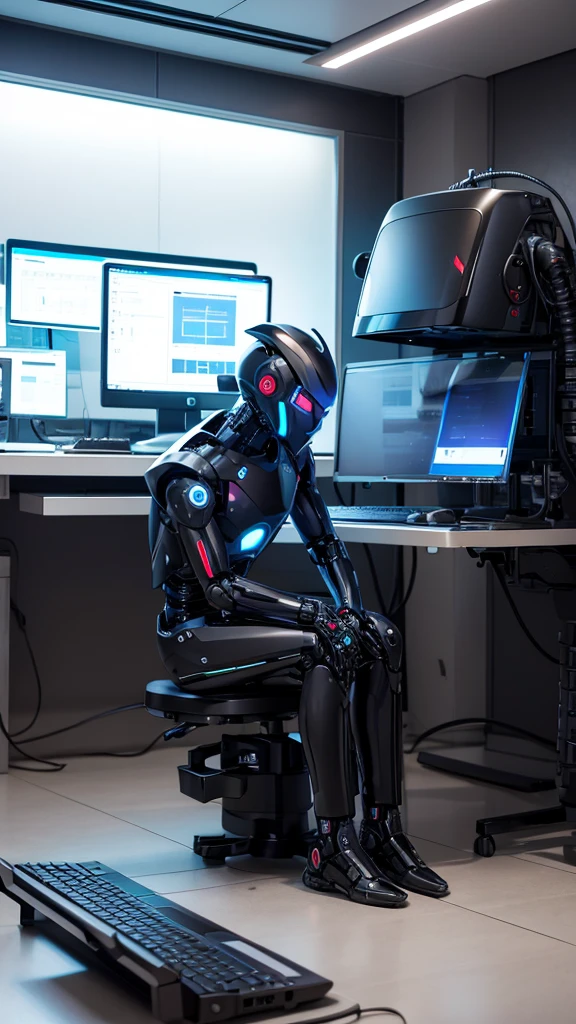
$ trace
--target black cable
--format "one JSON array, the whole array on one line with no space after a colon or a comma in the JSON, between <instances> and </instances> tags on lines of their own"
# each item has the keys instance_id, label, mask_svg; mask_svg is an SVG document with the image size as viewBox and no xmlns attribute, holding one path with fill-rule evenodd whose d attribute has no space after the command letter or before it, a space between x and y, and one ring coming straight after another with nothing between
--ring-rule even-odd
<instances>
[{"instance_id":1,"label":"black cable","mask_svg":"<svg viewBox=\"0 0 576 1024\"><path fill-rule=\"evenodd\" d=\"M35 424L34 419L31 418L29 422L31 428L36 437L43 443L50 443L50 439L47 436L40 433Z\"/></svg>"},{"instance_id":2,"label":"black cable","mask_svg":"<svg viewBox=\"0 0 576 1024\"><path fill-rule=\"evenodd\" d=\"M26 759L42 764L50 766L49 768L41 769L35 769L25 768L22 770L42 771L53 772L63 770L67 765L63 763L59 763L32 756L22 749L19 745L15 743L11 736L6 729L1 714L0 716L0 731L13 748ZM18 764L11 767L20 767Z\"/></svg>"},{"instance_id":3,"label":"black cable","mask_svg":"<svg viewBox=\"0 0 576 1024\"><path fill-rule=\"evenodd\" d=\"M465 725L475 725L492 726L504 729L513 735L517 735L552 749L556 750L556 742L524 729L495 719L470 717L459 719L451 720L431 728L418 736L408 751L409 754L413 753L418 745L426 739L437 733Z\"/></svg>"},{"instance_id":4,"label":"black cable","mask_svg":"<svg viewBox=\"0 0 576 1024\"><path fill-rule=\"evenodd\" d=\"M370 571L376 595L382 614L386 617L388 617L387 607L380 584L378 573L369 544L362 544Z\"/></svg>"},{"instance_id":5,"label":"black cable","mask_svg":"<svg viewBox=\"0 0 576 1024\"><path fill-rule=\"evenodd\" d=\"M306 1019L298 1022L298 1024L329 1024L329 1022L340 1020L347 1017L357 1020L363 1015L369 1013L384 1013L396 1016L405 1024L407 1024L407 1020L401 1012L391 1007L373 1007L361 1008L358 1003L347 1010L323 1016Z\"/></svg>"},{"instance_id":6,"label":"black cable","mask_svg":"<svg viewBox=\"0 0 576 1024\"><path fill-rule=\"evenodd\" d=\"M345 501L341 492L338 484L333 480L333 487L336 494L340 502L343 506L349 507L347 502Z\"/></svg>"},{"instance_id":7,"label":"black cable","mask_svg":"<svg viewBox=\"0 0 576 1024\"><path fill-rule=\"evenodd\" d=\"M143 755L150 751L165 735L165 731L164 731L158 735L148 744L143 748L137 751L127 752L110 752L108 751L98 752L79 753L75 756L82 757L107 757L130 758L138 757Z\"/></svg>"},{"instance_id":8,"label":"black cable","mask_svg":"<svg viewBox=\"0 0 576 1024\"><path fill-rule=\"evenodd\" d=\"M20 741L21 745L41 740L72 730L90 722L107 717L111 715L127 711L145 708L145 704L141 702L133 704L121 706L98 713L61 728L36 736L27 738Z\"/></svg>"},{"instance_id":9,"label":"black cable","mask_svg":"<svg viewBox=\"0 0 576 1024\"><path fill-rule=\"evenodd\" d=\"M559 666L560 661L544 649L532 635L521 616L511 595L505 579L500 567L494 565L493 568L501 587L507 602L511 609L518 624L530 642L541 655L554 665Z\"/></svg>"},{"instance_id":10,"label":"black cable","mask_svg":"<svg viewBox=\"0 0 576 1024\"><path fill-rule=\"evenodd\" d=\"M414 545L412 548L412 563L410 575L406 591L403 598L397 606L391 610L390 617L392 617L404 608L410 599L415 583L417 572L418 558L417 549Z\"/></svg>"},{"instance_id":11,"label":"black cable","mask_svg":"<svg viewBox=\"0 0 576 1024\"><path fill-rule=\"evenodd\" d=\"M34 726L39 716L42 705L42 687L40 674L32 646L28 634L26 624L26 617L19 608L14 600L11 599L10 604L11 611L19 628L23 635L25 644L31 661L37 694L36 701L36 706L29 723L24 727L10 735L17 738L22 735Z\"/></svg>"},{"instance_id":12,"label":"black cable","mask_svg":"<svg viewBox=\"0 0 576 1024\"><path fill-rule=\"evenodd\" d=\"M536 184L550 192L557 200L561 205L566 215L572 231L576 243L576 224L571 211L563 197L551 186L539 178L523 172L513 171L508 170L502 171L497 171L491 170L477 174L475 171L471 171L467 179L453 184L449 190L457 190L472 186L479 182L490 180L497 178L515 178L529 181Z\"/></svg>"}]
</instances>

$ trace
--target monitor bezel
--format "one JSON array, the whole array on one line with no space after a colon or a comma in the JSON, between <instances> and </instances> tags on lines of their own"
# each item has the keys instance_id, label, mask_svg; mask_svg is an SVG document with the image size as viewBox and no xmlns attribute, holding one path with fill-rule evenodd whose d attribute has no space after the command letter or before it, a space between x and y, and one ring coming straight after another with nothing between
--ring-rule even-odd
<instances>
[{"instance_id":1,"label":"monitor bezel","mask_svg":"<svg viewBox=\"0 0 576 1024\"><path fill-rule=\"evenodd\" d=\"M209 410L230 409L238 399L239 392L211 392L189 391L175 392L108 388L108 301L110 272L115 269L133 268L133 264L124 264L117 261L104 264L103 271L103 294L101 352L101 406L107 407L189 410L196 409ZM271 318L272 280L269 276L255 274L245 279L252 281L265 282L268 287L267 321ZM204 274L206 278L234 279L236 275L191 271L177 269L178 273ZM170 268L151 265L150 269L165 270ZM195 399L191 404L186 399Z\"/></svg>"},{"instance_id":2,"label":"monitor bezel","mask_svg":"<svg viewBox=\"0 0 576 1024\"><path fill-rule=\"evenodd\" d=\"M338 483L420 483L434 484L461 483L483 483L504 484L508 482L521 409L525 390L531 354L523 349L518 350L502 349L486 351L447 353L415 357L409 356L405 358L352 363L346 364L339 393L335 453L334 480ZM419 363L437 361L472 359L484 359L495 357L523 358L524 362L511 432L511 442L501 476L448 476L427 474L398 476L341 474L338 469L342 423L342 410L346 379L349 370L359 370L390 365L396 365L400 362Z\"/></svg>"},{"instance_id":3,"label":"monitor bezel","mask_svg":"<svg viewBox=\"0 0 576 1024\"><path fill-rule=\"evenodd\" d=\"M64 420L68 418L68 382L67 378L68 368L67 352L63 349L45 349L23 348L7 346L0 349L0 358L5 359L11 359L14 353L21 355L40 355L44 356L58 354L58 357L64 357L65 381L65 410L64 414L56 415L52 415L41 413L20 413L14 411L12 401L12 386L10 392L10 419L29 420ZM12 373L13 367L11 364L11 383L13 374Z\"/></svg>"},{"instance_id":4,"label":"monitor bezel","mask_svg":"<svg viewBox=\"0 0 576 1024\"><path fill-rule=\"evenodd\" d=\"M6 317L7 324L60 330L100 332L103 325L97 326L73 325L17 319L12 319L12 267L13 249L18 248L25 248L43 250L47 252L104 257L102 268L109 262L121 262L126 260L154 265L165 263L173 264L184 268L188 266L205 266L209 268L224 267L257 275L257 263L232 260L224 260L123 249L114 249L57 243L42 242L9 238L6 243L5 252Z\"/></svg>"}]
</instances>

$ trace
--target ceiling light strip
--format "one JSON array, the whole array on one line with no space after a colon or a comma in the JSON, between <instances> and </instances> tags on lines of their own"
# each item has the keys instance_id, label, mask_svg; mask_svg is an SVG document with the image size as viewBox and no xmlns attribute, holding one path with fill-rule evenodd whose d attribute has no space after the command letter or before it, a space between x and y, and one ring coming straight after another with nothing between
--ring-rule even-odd
<instances>
[{"instance_id":1,"label":"ceiling light strip","mask_svg":"<svg viewBox=\"0 0 576 1024\"><path fill-rule=\"evenodd\" d=\"M336 69L388 46L426 30L488 3L493 0L459 0L457 2L442 8L402 26L379 35L362 44L341 52L336 56L327 60L321 59L312 61L326 68ZM398 21L397 17L389 20ZM341 49L342 41L338 45Z\"/></svg>"},{"instance_id":2,"label":"ceiling light strip","mask_svg":"<svg viewBox=\"0 0 576 1024\"><path fill-rule=\"evenodd\" d=\"M124 2L118 0L39 0L43 3L94 13L124 18L130 20L202 34L309 55L316 55L325 51L331 44L325 41L208 15L201 14L143 0Z\"/></svg>"}]
</instances>

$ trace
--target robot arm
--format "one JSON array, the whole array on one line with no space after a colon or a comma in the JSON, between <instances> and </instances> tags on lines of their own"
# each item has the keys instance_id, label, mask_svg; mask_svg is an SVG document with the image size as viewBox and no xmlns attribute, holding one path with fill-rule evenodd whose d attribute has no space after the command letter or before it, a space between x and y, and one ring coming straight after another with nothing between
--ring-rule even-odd
<instances>
[{"instance_id":1,"label":"robot arm","mask_svg":"<svg viewBox=\"0 0 576 1024\"><path fill-rule=\"evenodd\" d=\"M338 608L349 609L360 622L365 647L376 657L384 656L389 667L395 673L399 672L402 656L402 637L397 627L382 615L365 611L363 607L358 579L344 544L336 537L327 507L317 488L313 455L308 451L306 461L302 468L295 502L291 514L294 524L306 546L313 561L317 566Z\"/></svg>"},{"instance_id":2,"label":"robot arm","mask_svg":"<svg viewBox=\"0 0 576 1024\"><path fill-rule=\"evenodd\" d=\"M358 579L345 547L335 534L327 507L317 488L313 455L308 451L306 461L302 469L295 501L291 514L295 527L306 546L312 560L319 570L337 606L349 608L359 616L364 613Z\"/></svg>"},{"instance_id":3,"label":"robot arm","mask_svg":"<svg viewBox=\"0 0 576 1024\"><path fill-rule=\"evenodd\" d=\"M253 621L264 623L300 626L314 626L323 612L319 601L305 600L237 575L230 565L223 537L213 515L217 497L215 488L204 479L187 475L173 480L168 484L165 494L165 513L176 532L187 561L194 571L210 605L216 609L245 616Z\"/></svg>"}]
</instances>

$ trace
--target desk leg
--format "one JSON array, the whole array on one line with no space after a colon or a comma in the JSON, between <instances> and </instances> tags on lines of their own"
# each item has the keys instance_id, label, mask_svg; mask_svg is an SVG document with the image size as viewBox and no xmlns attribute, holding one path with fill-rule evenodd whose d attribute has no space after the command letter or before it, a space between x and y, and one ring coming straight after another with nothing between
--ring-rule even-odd
<instances>
[{"instance_id":1,"label":"desk leg","mask_svg":"<svg viewBox=\"0 0 576 1024\"><path fill-rule=\"evenodd\" d=\"M10 561L9 557L0 556L0 712L4 725L8 728L9 702L9 651L10 629ZM9 744L0 732L0 773L6 773L8 769Z\"/></svg>"}]
</instances>

